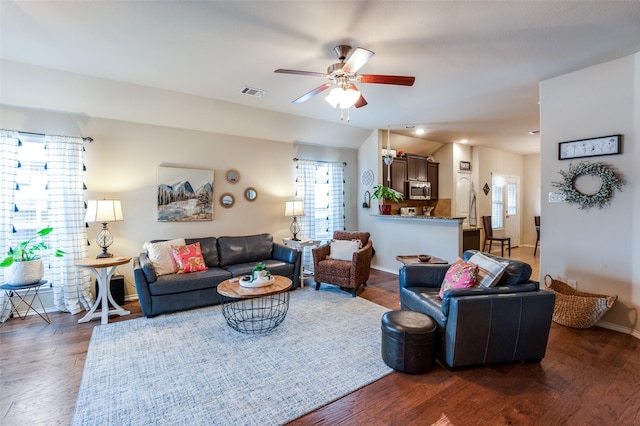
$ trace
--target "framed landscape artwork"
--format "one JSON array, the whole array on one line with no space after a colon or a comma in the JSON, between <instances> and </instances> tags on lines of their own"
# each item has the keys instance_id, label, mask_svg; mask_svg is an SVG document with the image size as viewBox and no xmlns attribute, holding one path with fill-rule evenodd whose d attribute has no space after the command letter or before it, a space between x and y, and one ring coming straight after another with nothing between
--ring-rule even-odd
<instances>
[{"instance_id":1,"label":"framed landscape artwork","mask_svg":"<svg viewBox=\"0 0 640 426\"><path fill-rule=\"evenodd\" d=\"M181 168L160 166L158 170L157 201L157 220L170 222L185 221L208 221L213 220L213 212L214 174L212 170Z\"/></svg>"}]
</instances>

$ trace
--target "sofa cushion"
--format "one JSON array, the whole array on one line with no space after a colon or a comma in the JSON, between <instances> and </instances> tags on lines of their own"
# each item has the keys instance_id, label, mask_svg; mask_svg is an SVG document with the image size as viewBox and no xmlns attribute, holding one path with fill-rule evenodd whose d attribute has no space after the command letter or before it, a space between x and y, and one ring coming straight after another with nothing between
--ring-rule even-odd
<instances>
[{"instance_id":1,"label":"sofa cushion","mask_svg":"<svg viewBox=\"0 0 640 426\"><path fill-rule=\"evenodd\" d=\"M190 273L209 269L206 265L202 255L199 241L192 244L181 246L172 246L172 254L178 266L177 274L186 273Z\"/></svg>"},{"instance_id":2,"label":"sofa cushion","mask_svg":"<svg viewBox=\"0 0 640 426\"><path fill-rule=\"evenodd\" d=\"M495 286L497 284L505 270L508 263L507 261L501 261L490 258L481 253L476 253L470 258L468 262L478 265L477 277L477 281L480 287L486 288Z\"/></svg>"},{"instance_id":3,"label":"sofa cushion","mask_svg":"<svg viewBox=\"0 0 640 426\"><path fill-rule=\"evenodd\" d=\"M257 235L230 237L218 237L218 250L220 261L220 266L224 266L242 263L254 262L258 262L272 257L273 241L273 236L270 234L261 234Z\"/></svg>"},{"instance_id":4,"label":"sofa cushion","mask_svg":"<svg viewBox=\"0 0 640 426\"><path fill-rule=\"evenodd\" d=\"M478 266L472 263L466 262L459 257L449 268L446 273L438 294L440 298L443 298L444 292L453 288L468 288L476 285L476 279L478 271Z\"/></svg>"},{"instance_id":5,"label":"sofa cushion","mask_svg":"<svg viewBox=\"0 0 640 426\"><path fill-rule=\"evenodd\" d=\"M512 259L505 258L487 253L482 253L487 257L501 261L506 261L508 264L502 276L496 285L497 286L507 286L524 284L528 283L532 273L532 269L530 265L524 262ZM480 252L476 250L468 250L463 253L463 259L467 261L475 254Z\"/></svg>"},{"instance_id":6,"label":"sofa cushion","mask_svg":"<svg viewBox=\"0 0 640 426\"><path fill-rule=\"evenodd\" d=\"M272 275L279 275L289 277L293 276L295 268L295 264L285 262L273 259L266 259L261 261L263 262ZM230 272L235 277L239 277L245 275L250 275L256 263L254 262L247 263L244 263L231 265L227 265L225 269Z\"/></svg>"},{"instance_id":7,"label":"sofa cushion","mask_svg":"<svg viewBox=\"0 0 640 426\"><path fill-rule=\"evenodd\" d=\"M232 278L231 273L221 268L213 267L205 271L201 271L188 274L176 274L159 276L155 282L149 284L149 293L153 296L182 293L190 291L212 288L216 288L218 284L227 279Z\"/></svg>"},{"instance_id":8,"label":"sofa cushion","mask_svg":"<svg viewBox=\"0 0 640 426\"><path fill-rule=\"evenodd\" d=\"M160 276L161 275L172 274L176 272L178 268L172 254L172 246L178 246L185 245L185 239L173 239L175 240L163 241L156 241L146 242L143 246L147 253L149 258L155 269L155 273Z\"/></svg>"},{"instance_id":9,"label":"sofa cushion","mask_svg":"<svg viewBox=\"0 0 640 426\"><path fill-rule=\"evenodd\" d=\"M447 315L443 313L442 304L442 300L438 297L438 288L422 287L413 287L409 288L400 288L401 296L402 308L426 314L436 321L441 328L446 327L447 319Z\"/></svg>"},{"instance_id":10,"label":"sofa cushion","mask_svg":"<svg viewBox=\"0 0 640 426\"><path fill-rule=\"evenodd\" d=\"M196 242L200 242L200 247L205 264L210 267L220 266L219 259L217 243L217 239L214 237L205 237L203 238L191 238L185 239L185 244L192 244Z\"/></svg>"}]
</instances>

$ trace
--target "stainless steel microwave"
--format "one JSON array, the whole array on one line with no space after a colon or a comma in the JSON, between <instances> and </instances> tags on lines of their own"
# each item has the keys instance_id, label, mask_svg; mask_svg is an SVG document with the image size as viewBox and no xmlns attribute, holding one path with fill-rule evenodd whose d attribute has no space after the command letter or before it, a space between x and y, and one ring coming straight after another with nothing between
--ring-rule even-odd
<instances>
[{"instance_id":1,"label":"stainless steel microwave","mask_svg":"<svg viewBox=\"0 0 640 426\"><path fill-rule=\"evenodd\" d=\"M408 186L407 191L408 199L415 200L431 200L431 183L424 181L408 181L407 186Z\"/></svg>"}]
</instances>

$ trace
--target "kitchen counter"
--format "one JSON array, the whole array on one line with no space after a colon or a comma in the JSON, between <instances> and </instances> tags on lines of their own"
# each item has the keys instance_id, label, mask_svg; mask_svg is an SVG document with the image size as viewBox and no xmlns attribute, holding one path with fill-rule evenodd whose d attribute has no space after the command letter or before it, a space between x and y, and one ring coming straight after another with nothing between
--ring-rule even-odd
<instances>
[{"instance_id":1,"label":"kitchen counter","mask_svg":"<svg viewBox=\"0 0 640 426\"><path fill-rule=\"evenodd\" d=\"M444 221L460 223L466 218L463 217L452 217L432 216L420 215L412 216L390 215L371 215L374 217L385 219L405 220L416 221Z\"/></svg>"}]
</instances>

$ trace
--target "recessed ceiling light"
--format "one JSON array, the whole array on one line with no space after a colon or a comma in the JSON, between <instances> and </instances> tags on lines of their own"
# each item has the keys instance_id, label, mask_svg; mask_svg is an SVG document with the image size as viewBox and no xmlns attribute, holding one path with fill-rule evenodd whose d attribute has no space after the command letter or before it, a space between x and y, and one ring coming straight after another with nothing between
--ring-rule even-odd
<instances>
[{"instance_id":1,"label":"recessed ceiling light","mask_svg":"<svg viewBox=\"0 0 640 426\"><path fill-rule=\"evenodd\" d=\"M530 131L529 134L531 135L535 135L540 133L540 131L538 130L532 130L534 131Z\"/></svg>"},{"instance_id":2,"label":"recessed ceiling light","mask_svg":"<svg viewBox=\"0 0 640 426\"><path fill-rule=\"evenodd\" d=\"M423 128L420 128L416 129L415 133L419 135L421 135L425 133L425 130Z\"/></svg>"}]
</instances>

